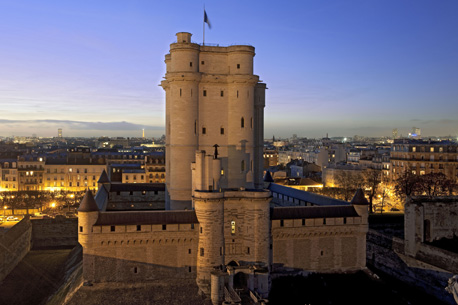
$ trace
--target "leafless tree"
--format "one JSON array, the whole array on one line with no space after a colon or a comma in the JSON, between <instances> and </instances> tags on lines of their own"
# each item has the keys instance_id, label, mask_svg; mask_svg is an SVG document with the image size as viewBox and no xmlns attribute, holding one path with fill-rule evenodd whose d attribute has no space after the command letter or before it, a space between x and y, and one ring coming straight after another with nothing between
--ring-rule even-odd
<instances>
[{"instance_id":1,"label":"leafless tree","mask_svg":"<svg viewBox=\"0 0 458 305\"><path fill-rule=\"evenodd\" d=\"M341 188L343 197L345 201L349 201L354 194L357 188L361 187L364 183L363 177L359 171L339 171L335 176L334 180L336 185Z\"/></svg>"},{"instance_id":2,"label":"leafless tree","mask_svg":"<svg viewBox=\"0 0 458 305\"><path fill-rule=\"evenodd\" d=\"M363 173L364 183L365 188L370 190L369 191L369 210L372 214L373 210L373 198L377 195L381 181L381 170L371 169L367 168Z\"/></svg>"}]
</instances>

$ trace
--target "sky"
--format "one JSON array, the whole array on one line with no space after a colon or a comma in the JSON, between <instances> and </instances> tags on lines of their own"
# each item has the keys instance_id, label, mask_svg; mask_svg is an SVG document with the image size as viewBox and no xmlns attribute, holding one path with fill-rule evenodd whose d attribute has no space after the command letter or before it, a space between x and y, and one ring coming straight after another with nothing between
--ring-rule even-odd
<instances>
[{"instance_id":1,"label":"sky","mask_svg":"<svg viewBox=\"0 0 458 305\"><path fill-rule=\"evenodd\" d=\"M458 0L373 0L227 1L85 0L0 0L0 136L57 136L57 129L62 128L64 137L89 136L113 136L140 137L144 128L146 137L158 137L165 133L165 93L159 85L165 73L164 57L177 32L191 32L193 42L202 43L203 33L203 9L204 5L212 27L206 28L205 39L207 43L253 45L256 49L254 72L267 84L265 116L265 137L289 137L293 134L311 138L330 136L391 136L393 128L397 128L399 134L406 136L414 126L420 128L424 136L458 136Z\"/></svg>"}]
</instances>

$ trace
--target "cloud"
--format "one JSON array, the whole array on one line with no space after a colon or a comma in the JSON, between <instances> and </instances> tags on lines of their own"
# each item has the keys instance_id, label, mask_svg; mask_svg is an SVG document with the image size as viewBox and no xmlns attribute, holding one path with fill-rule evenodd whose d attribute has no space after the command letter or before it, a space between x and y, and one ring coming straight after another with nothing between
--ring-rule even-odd
<instances>
[{"instance_id":1,"label":"cloud","mask_svg":"<svg viewBox=\"0 0 458 305\"><path fill-rule=\"evenodd\" d=\"M47 127L65 127L70 129L79 130L124 130L124 131L145 129L152 130L163 130L165 126L142 125L124 121L118 122L89 122L83 121L61 120L53 120L49 119L41 120L14 120L0 119L0 124L5 125L9 127L25 127L23 126L40 128Z\"/></svg>"}]
</instances>

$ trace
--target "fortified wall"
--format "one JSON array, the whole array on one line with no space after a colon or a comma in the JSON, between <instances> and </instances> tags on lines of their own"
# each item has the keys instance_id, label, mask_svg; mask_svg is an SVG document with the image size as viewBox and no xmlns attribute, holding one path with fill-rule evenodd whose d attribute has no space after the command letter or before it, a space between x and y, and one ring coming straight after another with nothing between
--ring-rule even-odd
<instances>
[{"instance_id":1,"label":"fortified wall","mask_svg":"<svg viewBox=\"0 0 458 305\"><path fill-rule=\"evenodd\" d=\"M4 233L0 233L0 281L4 279L16 266L30 250L31 246L32 226L28 217L26 217L10 229Z\"/></svg>"},{"instance_id":2,"label":"fortified wall","mask_svg":"<svg viewBox=\"0 0 458 305\"><path fill-rule=\"evenodd\" d=\"M53 219L31 219L32 227L32 247L35 248L64 247L75 247L78 243L78 234L77 230L78 222L78 218L67 218L63 217Z\"/></svg>"},{"instance_id":3,"label":"fortified wall","mask_svg":"<svg viewBox=\"0 0 458 305\"><path fill-rule=\"evenodd\" d=\"M445 291L449 280L453 275L458 274L458 254L434 246L428 243L443 238L451 238L456 237L458 224L457 220L458 202L458 197L438 197L431 199L424 197L415 197L407 200L405 205L404 224L404 239L373 230L369 230L367 237L367 264L403 282L420 288L439 299L449 304L456 304L452 295Z\"/></svg>"}]
</instances>

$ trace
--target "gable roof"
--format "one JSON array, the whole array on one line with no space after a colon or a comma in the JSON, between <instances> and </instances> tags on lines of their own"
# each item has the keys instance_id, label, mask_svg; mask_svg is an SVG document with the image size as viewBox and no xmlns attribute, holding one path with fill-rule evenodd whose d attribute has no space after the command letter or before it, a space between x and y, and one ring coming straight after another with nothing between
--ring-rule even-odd
<instances>
[{"instance_id":1,"label":"gable roof","mask_svg":"<svg viewBox=\"0 0 458 305\"><path fill-rule=\"evenodd\" d=\"M359 217L359 216L353 206L314 206L310 207L275 207L271 209L271 220L286 219L298 219L321 218L330 218L353 217Z\"/></svg>"}]
</instances>

